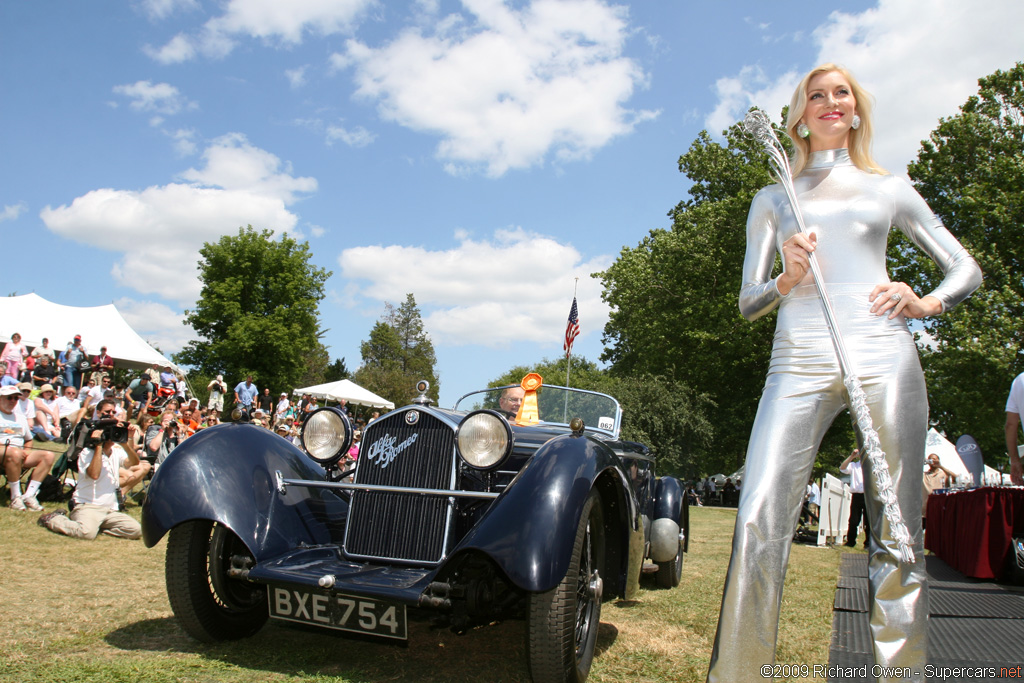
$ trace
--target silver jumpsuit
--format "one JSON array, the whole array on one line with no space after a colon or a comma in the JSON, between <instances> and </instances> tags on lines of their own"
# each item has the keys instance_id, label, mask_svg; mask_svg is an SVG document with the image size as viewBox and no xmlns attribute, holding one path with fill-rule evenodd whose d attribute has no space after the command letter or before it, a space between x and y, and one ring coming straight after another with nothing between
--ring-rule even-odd
<instances>
[{"instance_id":1,"label":"silver jumpsuit","mask_svg":"<svg viewBox=\"0 0 1024 683\"><path fill-rule=\"evenodd\" d=\"M921 489L928 411L926 389L915 343L902 314L893 319L870 313L869 293L878 284L889 282L886 266L887 239L891 225L900 229L943 270L944 280L930 295L940 299L943 312L967 297L981 282L981 270L908 183L894 176L865 173L853 165L845 149L815 152L794 183L808 230L817 235L816 253L854 371L861 379L918 562L901 565L891 554L896 545L874 492L869 465L865 461L866 505L871 527L869 570L870 623L875 663L887 667L912 667L923 682L926 659L928 606L921 515ZM707 681L733 683L758 677L760 665L774 662L783 582L804 493L821 439L835 418L846 409L846 395L820 301L810 273L784 297L770 275L778 252L798 228L782 187L775 185L762 189L753 200L748 216L747 245L739 303L742 314L752 321L779 307L770 366L750 437L730 563Z\"/></svg>"}]
</instances>

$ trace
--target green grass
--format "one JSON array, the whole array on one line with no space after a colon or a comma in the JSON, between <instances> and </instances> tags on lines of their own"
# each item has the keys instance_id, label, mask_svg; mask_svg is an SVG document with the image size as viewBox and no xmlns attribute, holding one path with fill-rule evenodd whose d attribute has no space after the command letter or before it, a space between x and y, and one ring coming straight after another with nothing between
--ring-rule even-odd
<instances>
[{"instance_id":1,"label":"green grass","mask_svg":"<svg viewBox=\"0 0 1024 683\"><path fill-rule=\"evenodd\" d=\"M462 682L529 681L524 664L524 625L516 620L480 628L461 636L412 621L407 647L268 624L252 639L215 645L200 644L186 636L175 621L167 601L163 573L165 542L148 550L141 543L102 537L94 541L77 541L48 532L35 525L37 515L0 509L0 681L14 683L73 682L77 683L311 681L356 683L386 681ZM692 536L680 587L671 591L656 590L649 581L635 601L605 603L591 682L704 681L716 625L736 511L718 508L692 509ZM831 609L841 551L794 545L785 591L778 650L778 663L826 664L831 630Z\"/></svg>"}]
</instances>

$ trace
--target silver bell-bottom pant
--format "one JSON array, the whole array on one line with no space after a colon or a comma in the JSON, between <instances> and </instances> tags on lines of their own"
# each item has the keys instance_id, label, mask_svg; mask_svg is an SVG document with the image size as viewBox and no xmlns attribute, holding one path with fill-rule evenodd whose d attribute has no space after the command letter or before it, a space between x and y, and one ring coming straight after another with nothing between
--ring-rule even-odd
<instances>
[{"instance_id":1,"label":"silver bell-bottom pant","mask_svg":"<svg viewBox=\"0 0 1024 683\"><path fill-rule=\"evenodd\" d=\"M819 444L834 419L846 409L845 389L814 285L798 287L781 303L771 362L749 442L729 568L707 681L730 683L759 678L760 666L774 662L783 584L803 497ZM871 284L828 285L852 365L862 382L907 526L914 541L915 564L900 564L893 554L897 546L875 494L870 464L863 460L866 506L870 521L869 570L870 626L875 664L891 668L906 667L919 674L908 679L923 681L926 659L928 601L921 522L923 465L928 413L926 389L915 344L902 315L892 320L869 313ZM784 662L813 665L826 662Z\"/></svg>"}]
</instances>

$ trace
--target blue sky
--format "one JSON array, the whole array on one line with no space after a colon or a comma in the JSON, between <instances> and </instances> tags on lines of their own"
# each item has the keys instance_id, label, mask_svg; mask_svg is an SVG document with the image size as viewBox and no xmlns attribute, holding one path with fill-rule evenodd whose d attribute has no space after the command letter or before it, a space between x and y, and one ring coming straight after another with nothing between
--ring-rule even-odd
<instances>
[{"instance_id":1,"label":"blue sky","mask_svg":"<svg viewBox=\"0 0 1024 683\"><path fill-rule=\"evenodd\" d=\"M193 337L181 318L200 292L195 269L198 247L248 224L308 239L316 264L334 271L320 309L332 358L343 357L353 371L360 363L359 346L388 301L398 303L414 292L437 352L443 406L516 365L557 357L577 276L581 332L574 351L597 361L607 311L592 273L607 267L624 246L634 246L653 228L668 227L666 212L687 195L676 161L703 128L717 135L755 103L776 116L802 73L825 60L847 65L877 98L876 157L893 172L902 173L940 117L951 116L976 87L977 78L1024 58L1019 39L1006 38L1005 27L1024 25L1024 3L996 0L970 6L953 0L808 3L782 13L779 3L585 0L376 2L372 0L141 0L121 2L0 2L0 225L10 265L0 275L0 294L35 292L60 304L87 306L114 303L140 334L170 354ZM9 334L17 321L2 321L0 334ZM85 340L91 351L107 340Z\"/></svg>"}]
</instances>

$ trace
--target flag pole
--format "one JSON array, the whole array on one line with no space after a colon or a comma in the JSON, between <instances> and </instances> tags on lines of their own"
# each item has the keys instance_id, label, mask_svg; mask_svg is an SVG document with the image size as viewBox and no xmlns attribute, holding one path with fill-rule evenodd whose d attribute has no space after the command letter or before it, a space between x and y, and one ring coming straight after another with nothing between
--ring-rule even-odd
<instances>
[{"instance_id":1,"label":"flag pole","mask_svg":"<svg viewBox=\"0 0 1024 683\"><path fill-rule=\"evenodd\" d=\"M570 387L571 349L572 345L572 341L578 333L578 315L574 316L577 311L577 303L576 299L579 277L575 277L573 303L570 311L569 320L567 324L565 349L566 351L566 388ZM568 422L568 400L569 392L566 390L565 395L563 418L565 422ZM570 340L570 331L575 324L576 329ZM576 320L572 319L576 317Z\"/></svg>"},{"instance_id":2,"label":"flag pole","mask_svg":"<svg viewBox=\"0 0 1024 683\"><path fill-rule=\"evenodd\" d=\"M570 377L571 355L571 345L567 350L567 354L566 387L569 387ZM578 286L578 282L579 278L576 276L574 286L574 295L573 300L575 303L577 294Z\"/></svg>"}]
</instances>

